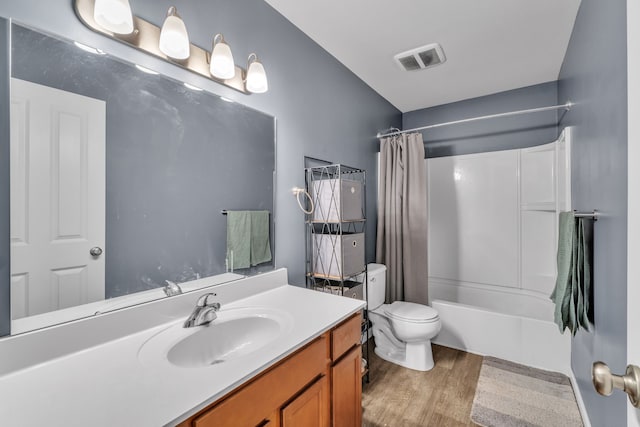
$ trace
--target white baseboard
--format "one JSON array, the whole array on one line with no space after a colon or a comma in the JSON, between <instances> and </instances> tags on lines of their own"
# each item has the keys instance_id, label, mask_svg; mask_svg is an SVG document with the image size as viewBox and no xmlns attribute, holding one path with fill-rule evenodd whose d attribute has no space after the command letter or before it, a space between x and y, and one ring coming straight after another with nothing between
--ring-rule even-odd
<instances>
[{"instance_id":1,"label":"white baseboard","mask_svg":"<svg viewBox=\"0 0 640 427\"><path fill-rule=\"evenodd\" d=\"M580 390L578 386L577 381L572 371L568 374L573 389L577 404L583 421L584 427L592 427L586 409L586 407L582 398Z\"/></svg>"}]
</instances>

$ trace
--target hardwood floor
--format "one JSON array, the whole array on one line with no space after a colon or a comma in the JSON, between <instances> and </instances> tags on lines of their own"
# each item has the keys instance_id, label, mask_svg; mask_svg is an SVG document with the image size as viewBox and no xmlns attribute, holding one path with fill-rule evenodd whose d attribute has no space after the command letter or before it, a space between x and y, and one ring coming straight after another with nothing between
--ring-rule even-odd
<instances>
[{"instance_id":1,"label":"hardwood floor","mask_svg":"<svg viewBox=\"0 0 640 427\"><path fill-rule=\"evenodd\" d=\"M373 343L370 343L370 383L363 386L363 427L419 427L426 426L441 427L476 426L470 419L470 413L483 357L450 348L434 345L433 349L435 366L430 372L419 372L401 367L378 358L373 351Z\"/></svg>"}]
</instances>

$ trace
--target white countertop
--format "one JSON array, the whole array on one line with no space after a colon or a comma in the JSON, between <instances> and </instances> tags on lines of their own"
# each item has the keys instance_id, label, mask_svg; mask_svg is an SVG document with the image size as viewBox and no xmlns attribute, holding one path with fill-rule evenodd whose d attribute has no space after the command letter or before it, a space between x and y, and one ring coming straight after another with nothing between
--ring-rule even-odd
<instances>
[{"instance_id":1,"label":"white countertop","mask_svg":"<svg viewBox=\"0 0 640 427\"><path fill-rule=\"evenodd\" d=\"M179 422L211 403L364 307L364 302L283 284L254 295L223 304L222 311L228 308L255 306L266 307L287 312L294 320L291 331L262 349L238 359L201 368L177 367L169 364L157 365L142 363L138 357L139 350L150 337L185 318L173 319L157 326L18 370L0 376L0 425L15 426L159 426Z\"/></svg>"}]
</instances>

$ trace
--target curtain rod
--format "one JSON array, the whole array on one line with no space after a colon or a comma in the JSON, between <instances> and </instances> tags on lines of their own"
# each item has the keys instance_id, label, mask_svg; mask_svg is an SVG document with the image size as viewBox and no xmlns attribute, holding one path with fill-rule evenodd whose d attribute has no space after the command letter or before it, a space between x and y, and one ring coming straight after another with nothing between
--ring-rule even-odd
<instances>
[{"instance_id":1,"label":"curtain rod","mask_svg":"<svg viewBox=\"0 0 640 427\"><path fill-rule=\"evenodd\" d=\"M400 131L400 130L384 134L378 133L376 138L379 138L396 135L435 128L457 124L472 122L482 120L502 117L506 117L524 114L541 112L561 109L570 110L574 104L570 101L565 104L522 110L508 112L483 116L459 120L436 124L416 128Z\"/></svg>"}]
</instances>

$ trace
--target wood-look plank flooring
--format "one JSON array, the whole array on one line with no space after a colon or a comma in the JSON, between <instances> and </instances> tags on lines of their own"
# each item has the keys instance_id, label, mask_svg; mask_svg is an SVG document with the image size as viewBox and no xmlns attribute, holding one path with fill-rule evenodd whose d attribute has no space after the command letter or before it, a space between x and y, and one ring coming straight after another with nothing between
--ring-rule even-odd
<instances>
[{"instance_id":1,"label":"wood-look plank flooring","mask_svg":"<svg viewBox=\"0 0 640 427\"><path fill-rule=\"evenodd\" d=\"M373 351L373 341L370 345L370 382L363 385L363 427L421 427L425 426L442 427L476 426L470 419L470 414L483 357L450 348L434 345L433 350L435 366L430 372L421 372L407 369L380 359Z\"/></svg>"}]
</instances>

